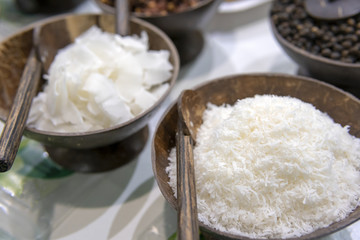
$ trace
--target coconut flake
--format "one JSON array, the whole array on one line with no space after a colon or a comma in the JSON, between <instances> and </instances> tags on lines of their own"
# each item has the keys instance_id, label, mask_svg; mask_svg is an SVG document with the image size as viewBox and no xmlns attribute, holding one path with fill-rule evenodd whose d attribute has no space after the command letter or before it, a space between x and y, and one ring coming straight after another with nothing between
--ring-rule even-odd
<instances>
[{"instance_id":1,"label":"coconut flake","mask_svg":"<svg viewBox=\"0 0 360 240\"><path fill-rule=\"evenodd\" d=\"M171 76L172 65L169 61L169 52L165 50L153 51L148 49L148 37L146 32L142 32L140 36L121 36L101 31L98 27L93 26L81 35L72 43L59 51L44 78L48 81L44 91L34 98L28 120L29 125L41 130L64 132L68 131L77 132L96 130L120 124L143 112L154 104L166 91L169 86L168 82ZM151 93L156 88L156 94Z\"/></svg>"},{"instance_id":2,"label":"coconut flake","mask_svg":"<svg viewBox=\"0 0 360 240\"><path fill-rule=\"evenodd\" d=\"M198 206L198 216L200 221L209 226L228 233L253 238L294 238L328 226L333 223L342 220L360 204L360 140L349 134L349 127L335 123L329 116L321 112L311 105L295 98L264 95L240 100L233 106L225 105L221 106L209 105L203 116L203 123L198 131L194 153L194 159ZM174 148L169 154L169 166L165 169L170 179L169 183L176 196L176 154Z\"/></svg>"}]
</instances>

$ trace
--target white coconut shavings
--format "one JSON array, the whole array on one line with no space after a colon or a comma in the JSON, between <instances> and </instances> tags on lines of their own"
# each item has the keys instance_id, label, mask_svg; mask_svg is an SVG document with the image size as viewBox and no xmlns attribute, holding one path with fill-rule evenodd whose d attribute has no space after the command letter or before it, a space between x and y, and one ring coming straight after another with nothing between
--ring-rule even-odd
<instances>
[{"instance_id":1,"label":"white coconut shavings","mask_svg":"<svg viewBox=\"0 0 360 240\"><path fill-rule=\"evenodd\" d=\"M81 132L101 129L120 124L129 120L151 107L169 88L169 81L173 67L169 61L170 53L166 50L153 51L148 48L148 34L142 31L141 36L121 36L101 31L98 27L93 26L76 39L74 43L60 50L51 65L48 74L44 77L48 80L44 91L34 98L28 120L29 125L40 130L60 132Z\"/></svg>"},{"instance_id":2,"label":"white coconut shavings","mask_svg":"<svg viewBox=\"0 0 360 240\"><path fill-rule=\"evenodd\" d=\"M316 109L312 105L295 98L264 95L238 101L234 106L219 106L209 105L203 116L203 124L198 132L194 153L199 220L205 224L219 230L233 234L256 238L287 238L300 236L343 219L359 205L360 185L359 167L360 163L360 140L350 135L348 126L342 127L325 114ZM175 149L172 149L169 158L169 165L166 170L170 179L169 183L176 194L176 158Z\"/></svg>"}]
</instances>

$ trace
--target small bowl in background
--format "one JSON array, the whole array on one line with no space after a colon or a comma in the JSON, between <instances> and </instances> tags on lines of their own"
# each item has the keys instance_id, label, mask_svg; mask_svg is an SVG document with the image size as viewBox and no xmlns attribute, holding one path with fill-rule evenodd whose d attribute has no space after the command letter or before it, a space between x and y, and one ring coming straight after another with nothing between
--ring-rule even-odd
<instances>
[{"instance_id":1,"label":"small bowl in background","mask_svg":"<svg viewBox=\"0 0 360 240\"><path fill-rule=\"evenodd\" d=\"M212 103L216 105L229 104L233 104L239 99L250 97L255 95L272 94L280 96L291 96L312 104L321 111L326 113L342 126L350 125L350 132L353 136L360 137L360 100L345 91L323 82L308 78L281 74L250 74L248 75L237 75L220 78L206 83L193 89L198 93L201 100L200 104ZM173 208L176 209L177 203L172 190L169 184L169 179L165 170L169 163L168 157L171 149L175 147L175 138L178 118L177 107L176 103L172 104L159 122L152 142L152 165L155 178L163 195ZM344 220L335 223L326 228L319 229L311 233L298 238L291 238L296 240L313 239L327 235L339 230L360 219L360 206ZM206 239L251 239L246 237L241 237L219 231L199 222L201 232L209 238Z\"/></svg>"},{"instance_id":2,"label":"small bowl in background","mask_svg":"<svg viewBox=\"0 0 360 240\"><path fill-rule=\"evenodd\" d=\"M164 49L169 51L170 55L169 60L173 66L172 75L168 82L170 86L161 98L150 108L127 122L105 129L90 132L72 133L59 133L39 130L29 127L25 127L24 136L42 143L49 148L50 158L69 169L78 171L95 172L108 170L120 165L141 151L147 140L148 134L147 124L149 120L159 108L170 92L177 78L179 67L179 59L177 51L171 40L159 29L151 24L136 18L130 18L131 34L139 34L143 30L148 33L150 50L157 50ZM22 72L32 45L32 35L33 27L28 27L0 43L0 77L1 81L0 90L0 120L6 121L17 90ZM49 57L53 57L59 48L64 47L67 43L72 41L91 26L96 25L108 32L114 32L114 16L106 14L84 14L82 15L64 15L55 17L39 22L43 29L49 28L54 30L53 37L62 39L55 41L60 45L54 46L46 46ZM113 155L109 161L99 158Z\"/></svg>"},{"instance_id":3,"label":"small bowl in background","mask_svg":"<svg viewBox=\"0 0 360 240\"><path fill-rule=\"evenodd\" d=\"M172 13L165 15L160 15L148 16L142 13L132 12L133 16L140 18L153 24L163 30L173 41L179 52L181 64L186 64L192 60L201 52L203 45L203 37L201 32L202 28L206 25L215 14L222 0L201 0L196 6L177 13ZM94 0L97 4L104 12L108 13L115 14L115 8L99 0Z\"/></svg>"},{"instance_id":4,"label":"small bowl in background","mask_svg":"<svg viewBox=\"0 0 360 240\"><path fill-rule=\"evenodd\" d=\"M43 13L57 13L66 11L70 10L74 8L83 2L85 1L83 0L15 0L15 3L18 9L22 12L26 14Z\"/></svg>"},{"instance_id":5,"label":"small bowl in background","mask_svg":"<svg viewBox=\"0 0 360 240\"><path fill-rule=\"evenodd\" d=\"M354 88L358 88L358 91L354 92L356 95L360 94L360 62L355 63L347 62L338 59L334 59L311 51L322 51L328 44L321 44L321 47L318 42L333 41L330 36L328 40L323 40L325 35L320 32L324 30L319 26L327 25L332 26L337 24L340 29L341 22L326 22L325 20L319 21L311 18L302 6L301 9L289 8L281 13L282 22L287 22L285 25L292 21L288 19L293 17L294 14L300 14L302 19L297 25L297 27L289 26L289 28L284 30L293 36L302 34L302 26L312 21L316 24L316 27L310 29L315 31L314 32L313 40L316 46L312 48L313 50L306 49L306 41L303 47L296 46L294 42L291 42L284 37L284 32L282 35L279 30L280 24L273 19L274 12L278 13L279 10L276 5L279 0L275 0L271 6L270 17L271 29L277 41L289 57L299 65L299 74L312 77L322 81L328 82L350 91ZM344 32L344 40L339 42L336 46L341 45L341 43L346 41L347 36ZM338 33L332 32L329 35L329 37L332 33L335 38ZM309 35L301 38L305 39L309 39L308 36L313 37ZM335 52L343 50L331 50ZM294 11L292 12L285 12L287 11ZM326 47L331 49L333 47Z\"/></svg>"}]
</instances>

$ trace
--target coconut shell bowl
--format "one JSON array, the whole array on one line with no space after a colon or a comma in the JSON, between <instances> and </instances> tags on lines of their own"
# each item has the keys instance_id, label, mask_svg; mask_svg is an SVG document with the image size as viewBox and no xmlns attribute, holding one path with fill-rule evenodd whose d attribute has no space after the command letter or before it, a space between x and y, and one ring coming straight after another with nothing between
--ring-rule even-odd
<instances>
[{"instance_id":1,"label":"coconut shell bowl","mask_svg":"<svg viewBox=\"0 0 360 240\"><path fill-rule=\"evenodd\" d=\"M81 172L101 172L116 168L135 158L142 150L148 139L148 129L147 124L149 120L158 109L171 90L177 77L179 68L179 59L177 51L171 40L158 28L140 19L131 18L130 23L131 30L130 34L140 34L143 30L147 32L149 37L149 49L154 50L167 49L170 54L169 60L173 67L172 74L168 82L170 86L155 104L140 114L128 121L108 128L89 132L73 133L59 133L40 130L26 126L23 135L43 144L53 161L68 169ZM24 29L0 43L0 78L2 82L0 86L0 120L5 122L13 102L26 61L33 44L32 39L34 25ZM39 51L46 51L49 59L53 58L59 49L74 41L74 39L91 26L95 25L108 32L114 32L114 16L103 14L85 14L81 15L62 15L36 23L42 27L40 38L52 38L51 44L39 46ZM37 91L41 91L41 85ZM46 82L42 81L42 85Z\"/></svg>"},{"instance_id":2,"label":"coconut shell bowl","mask_svg":"<svg viewBox=\"0 0 360 240\"><path fill-rule=\"evenodd\" d=\"M299 65L299 75L308 76L337 85L351 91L357 88L356 94L358 95L360 86L360 47L359 43L360 35L359 14L346 17L333 16L335 12L335 8L339 4L355 4L358 6L341 6L341 9L360 10L360 2L356 1L323 1L328 3L327 9L318 13L327 13L328 16L318 16L311 13L320 8L319 1L291 1L286 1L275 0L271 6L270 15L270 21L273 33L276 40L290 58Z\"/></svg>"},{"instance_id":3,"label":"coconut shell bowl","mask_svg":"<svg viewBox=\"0 0 360 240\"><path fill-rule=\"evenodd\" d=\"M257 95L270 94L294 97L311 104L321 111L326 113L338 123L343 126L350 125L350 134L359 138L360 136L360 101L352 95L334 86L324 82L305 77L280 74L250 74L248 75L237 75L224 77L210 81L193 89L199 95L199 102L193 104L202 104L211 103L216 105L233 104L238 100ZM177 103L173 103L167 110L159 122L155 132L152 144L152 163L154 175L161 192L169 204L176 210L177 202L172 189L169 184L170 180L165 169L170 164L168 159L170 151L175 147L175 140L177 129L178 114ZM310 233L294 239L315 239L332 233L339 230L360 219L360 207L357 207L349 216L342 220L333 224L326 228L322 228ZM210 227L199 221L200 232L208 239L251 239L251 238L234 235L220 231ZM196 129L201 125L201 117L199 121L192 121ZM200 111L197 115L202 116Z\"/></svg>"},{"instance_id":4,"label":"coconut shell bowl","mask_svg":"<svg viewBox=\"0 0 360 240\"><path fill-rule=\"evenodd\" d=\"M165 13L157 12L150 13L141 11L141 12L136 11L133 6L138 2L142 2L139 0L130 0L130 6L133 16L140 18L149 22L163 30L173 41L179 52L181 63L183 65L196 58L196 56L200 53L204 43L203 37L201 31L203 28L215 14L222 0L211 0L189 1L172 1L175 2L199 2L193 6L174 12L169 12ZM97 4L104 12L114 14L115 12L114 4L115 0L94 0ZM151 2L162 2L160 1L148 1Z\"/></svg>"}]
</instances>

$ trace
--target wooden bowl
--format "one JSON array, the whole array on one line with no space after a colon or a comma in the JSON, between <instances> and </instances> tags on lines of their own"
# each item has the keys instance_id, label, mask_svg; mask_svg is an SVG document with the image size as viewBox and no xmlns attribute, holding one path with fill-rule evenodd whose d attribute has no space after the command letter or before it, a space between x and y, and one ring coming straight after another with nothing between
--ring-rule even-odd
<instances>
[{"instance_id":1,"label":"wooden bowl","mask_svg":"<svg viewBox=\"0 0 360 240\"><path fill-rule=\"evenodd\" d=\"M187 63L195 58L201 50L203 46L203 41L201 33L202 28L204 27L215 14L222 0L204 0L196 6L185 11L177 13L173 13L162 16L157 15L155 16L150 16L140 13L132 12L132 15L151 23L163 30L174 42L179 52L182 64ZM104 3L100 0L95 0L96 3L104 12L114 14L115 12L114 7Z\"/></svg>"},{"instance_id":2,"label":"wooden bowl","mask_svg":"<svg viewBox=\"0 0 360 240\"><path fill-rule=\"evenodd\" d=\"M349 125L351 134L359 138L360 136L360 100L349 94L329 84L308 78L281 74L252 74L248 75L237 75L220 78L202 85L194 89L200 96L202 104L210 102L217 105L228 104L234 104L237 99L242 99L248 97L252 97L257 94L270 94L295 97L312 104L318 109L325 112L337 122L343 125ZM155 178L163 195L170 205L176 209L176 201L171 188L168 183L169 179L164 169L168 166L168 158L170 150L175 146L175 138L178 115L176 102L168 109L158 124L152 143L152 165ZM360 219L360 206L346 218L339 222L333 224L326 228L319 229L311 233L295 239L312 239L332 233L339 230ZM240 237L215 230L199 222L200 229L209 239L251 239L246 237Z\"/></svg>"},{"instance_id":3,"label":"wooden bowl","mask_svg":"<svg viewBox=\"0 0 360 240\"><path fill-rule=\"evenodd\" d=\"M338 86L345 87L360 87L360 64L351 63L347 63L339 61L334 60L313 54L296 46L282 37L278 31L271 17L270 16L271 29L275 38L279 44L289 57L300 66L300 74L307 76L310 76L319 80L327 82Z\"/></svg>"},{"instance_id":4,"label":"wooden bowl","mask_svg":"<svg viewBox=\"0 0 360 240\"><path fill-rule=\"evenodd\" d=\"M131 18L131 34L138 34L144 30L148 33L150 49L155 50L164 49L170 51L170 61L174 67L171 78L169 80L170 87L166 92L153 106L134 118L124 123L105 129L95 131L78 133L59 133L39 130L28 127L25 128L24 135L30 138L52 147L60 147L68 149L87 149L100 147L110 145L130 137L134 134L145 128L149 120L157 110L170 92L177 78L179 67L179 59L177 51L171 40L160 30L156 27L142 20L135 18ZM33 25L19 32L0 43L0 77L1 81L0 88L0 120L6 121L10 109L15 95L24 66L32 45L32 37ZM43 37L51 37L55 40L53 46L45 46L50 58L55 55L58 48L66 45L91 26L96 24L103 29L110 32L114 32L114 19L113 15L101 14L84 14L82 15L65 15L54 17L38 23L48 35L40 36ZM45 31L49 28L49 32Z\"/></svg>"}]
</instances>

